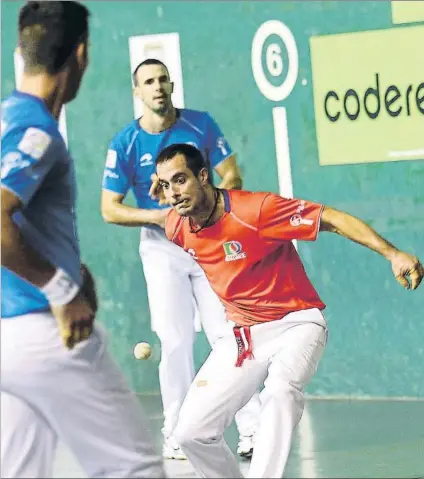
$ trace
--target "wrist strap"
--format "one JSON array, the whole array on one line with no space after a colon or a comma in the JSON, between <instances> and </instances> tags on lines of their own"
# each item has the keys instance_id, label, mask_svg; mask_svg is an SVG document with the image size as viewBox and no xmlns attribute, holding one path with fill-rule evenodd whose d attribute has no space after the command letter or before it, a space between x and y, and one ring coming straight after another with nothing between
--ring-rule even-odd
<instances>
[{"instance_id":1,"label":"wrist strap","mask_svg":"<svg viewBox=\"0 0 424 479\"><path fill-rule=\"evenodd\" d=\"M46 297L52 306L60 306L69 303L77 294L80 288L64 270L58 267L53 277L41 290L41 291Z\"/></svg>"}]
</instances>

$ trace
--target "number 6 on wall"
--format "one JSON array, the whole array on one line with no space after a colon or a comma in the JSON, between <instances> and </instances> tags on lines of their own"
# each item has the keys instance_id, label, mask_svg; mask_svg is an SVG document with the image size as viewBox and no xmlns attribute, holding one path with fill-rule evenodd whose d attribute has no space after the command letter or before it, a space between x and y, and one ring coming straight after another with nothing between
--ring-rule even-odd
<instances>
[{"instance_id":1,"label":"number 6 on wall","mask_svg":"<svg viewBox=\"0 0 424 479\"><path fill-rule=\"evenodd\" d=\"M298 75L298 51L293 34L285 24L277 20L271 20L262 24L255 33L252 43L251 54L251 61L253 76L260 92L268 99L275 102L281 101L287 98L295 86ZM293 188L286 107L281 106L273 108L273 119L279 190L281 197L293 198ZM280 43L272 43L267 46L265 53L265 62L268 74L275 78L287 73L279 85L275 85L269 81L263 67L263 56L265 43L270 36L278 36L280 40L286 49L288 58L288 67L285 69Z\"/></svg>"},{"instance_id":2,"label":"number 6 on wall","mask_svg":"<svg viewBox=\"0 0 424 479\"><path fill-rule=\"evenodd\" d=\"M266 98L275 102L281 101L288 97L295 85L298 74L298 53L296 44L293 34L285 24L277 20L269 20L261 25L256 32L252 41L251 56L251 62L253 75L259 90ZM286 107L273 107L273 117L276 153L279 187L280 196L293 197L293 190ZM279 85L275 85L269 81L263 67L263 56L265 43L270 36L278 36L287 51L288 61L288 67L286 68L283 60L282 49L279 43L272 43L267 46L265 53L265 62L268 74L275 78L286 74Z\"/></svg>"}]
</instances>

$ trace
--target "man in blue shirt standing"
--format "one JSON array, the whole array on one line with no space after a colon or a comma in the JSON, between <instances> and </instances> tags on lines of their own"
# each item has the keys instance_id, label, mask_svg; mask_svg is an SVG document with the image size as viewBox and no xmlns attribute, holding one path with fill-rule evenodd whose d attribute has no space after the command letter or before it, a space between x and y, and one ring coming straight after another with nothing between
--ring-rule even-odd
<instances>
[{"instance_id":1,"label":"man in blue shirt standing","mask_svg":"<svg viewBox=\"0 0 424 479\"><path fill-rule=\"evenodd\" d=\"M58 128L58 119L62 106L75 98L88 63L88 9L76 1L30 1L22 7L19 17L19 45L25 66L22 85L2 103L1 231L2 269L1 400L1 455L2 477L52 477L54 454L58 439L66 443L90 477L165 477L161 458L153 449L147 425L139 404L107 350L106 334L94 323L97 305L94 281L88 269L81 264L75 217L75 188L74 167Z\"/></svg>"},{"instance_id":2,"label":"man in blue shirt standing","mask_svg":"<svg viewBox=\"0 0 424 479\"><path fill-rule=\"evenodd\" d=\"M209 160L209 164L221 178L220 188L239 189L242 183L235 156L219 127L208 113L192 110L174 108L171 98L173 87L167 67L160 60L148 59L138 65L133 74L134 94L143 102L144 112L142 117L131 122L116 134L110 145L105 166L102 199L102 213L105 221L125 226L141 227L140 252L147 288L152 325L161 342L161 360L159 368L159 375L164 414L164 439L163 457L171 459L186 459L173 437L180 409L194 376L193 347L195 336L195 305L198 310L207 337L211 345L226 332L227 325L223 307L210 286L203 272L192 257L195 253L188 254L167 240L163 228L168 206L160 205L155 195L155 159L164 147L177 143L188 143L198 148ZM257 395L235 416L240 435L238 453L242 456L251 456L253 448L253 439L259 415L259 399ZM125 197L131 188L137 203L136 208L123 204Z\"/></svg>"}]
</instances>

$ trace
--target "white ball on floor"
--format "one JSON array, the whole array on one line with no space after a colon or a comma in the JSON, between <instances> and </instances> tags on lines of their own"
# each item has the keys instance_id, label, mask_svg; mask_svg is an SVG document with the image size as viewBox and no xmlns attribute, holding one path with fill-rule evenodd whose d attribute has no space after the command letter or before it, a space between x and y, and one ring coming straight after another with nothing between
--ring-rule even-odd
<instances>
[{"instance_id":1,"label":"white ball on floor","mask_svg":"<svg viewBox=\"0 0 424 479\"><path fill-rule=\"evenodd\" d=\"M134 355L136 359L140 360L144 360L149 359L152 353L152 348L149 343L144 342L140 342L135 345L134 350Z\"/></svg>"}]
</instances>

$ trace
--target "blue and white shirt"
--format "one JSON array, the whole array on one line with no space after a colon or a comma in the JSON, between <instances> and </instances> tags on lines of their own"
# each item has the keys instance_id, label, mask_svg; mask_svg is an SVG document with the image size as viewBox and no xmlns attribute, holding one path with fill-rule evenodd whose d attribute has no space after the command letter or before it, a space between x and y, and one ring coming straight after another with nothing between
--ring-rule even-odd
<instances>
[{"instance_id":1,"label":"blue and white shirt","mask_svg":"<svg viewBox=\"0 0 424 479\"><path fill-rule=\"evenodd\" d=\"M173 144L182 143L187 143L197 147L208 160L212 169L234 153L217 124L208 113L193 110L181 109L178 113L176 122L169 128L157 134L149 133L142 129L138 119L133 121L116 134L111 143L108 151L104 173L103 188L119 194L125 195L132 188L138 207L144 209L157 209L167 206L160 206L157 201L150 198L149 191L151 184L151 175L155 173L155 160L162 149Z\"/></svg>"},{"instance_id":2,"label":"blue and white shirt","mask_svg":"<svg viewBox=\"0 0 424 479\"><path fill-rule=\"evenodd\" d=\"M12 192L20 198L22 205L21 209L14 214L13 219L27 243L44 258L57 267L61 267L72 277L75 282L80 283L80 255L74 211L75 205L75 186L74 166L58 128L58 121L51 115L42 99L16 91L2 102L1 141L1 186ZM1 304L3 319L34 312L48 310L49 304L46 298L39 289L2 266L1 270L2 290Z\"/></svg>"}]
</instances>

